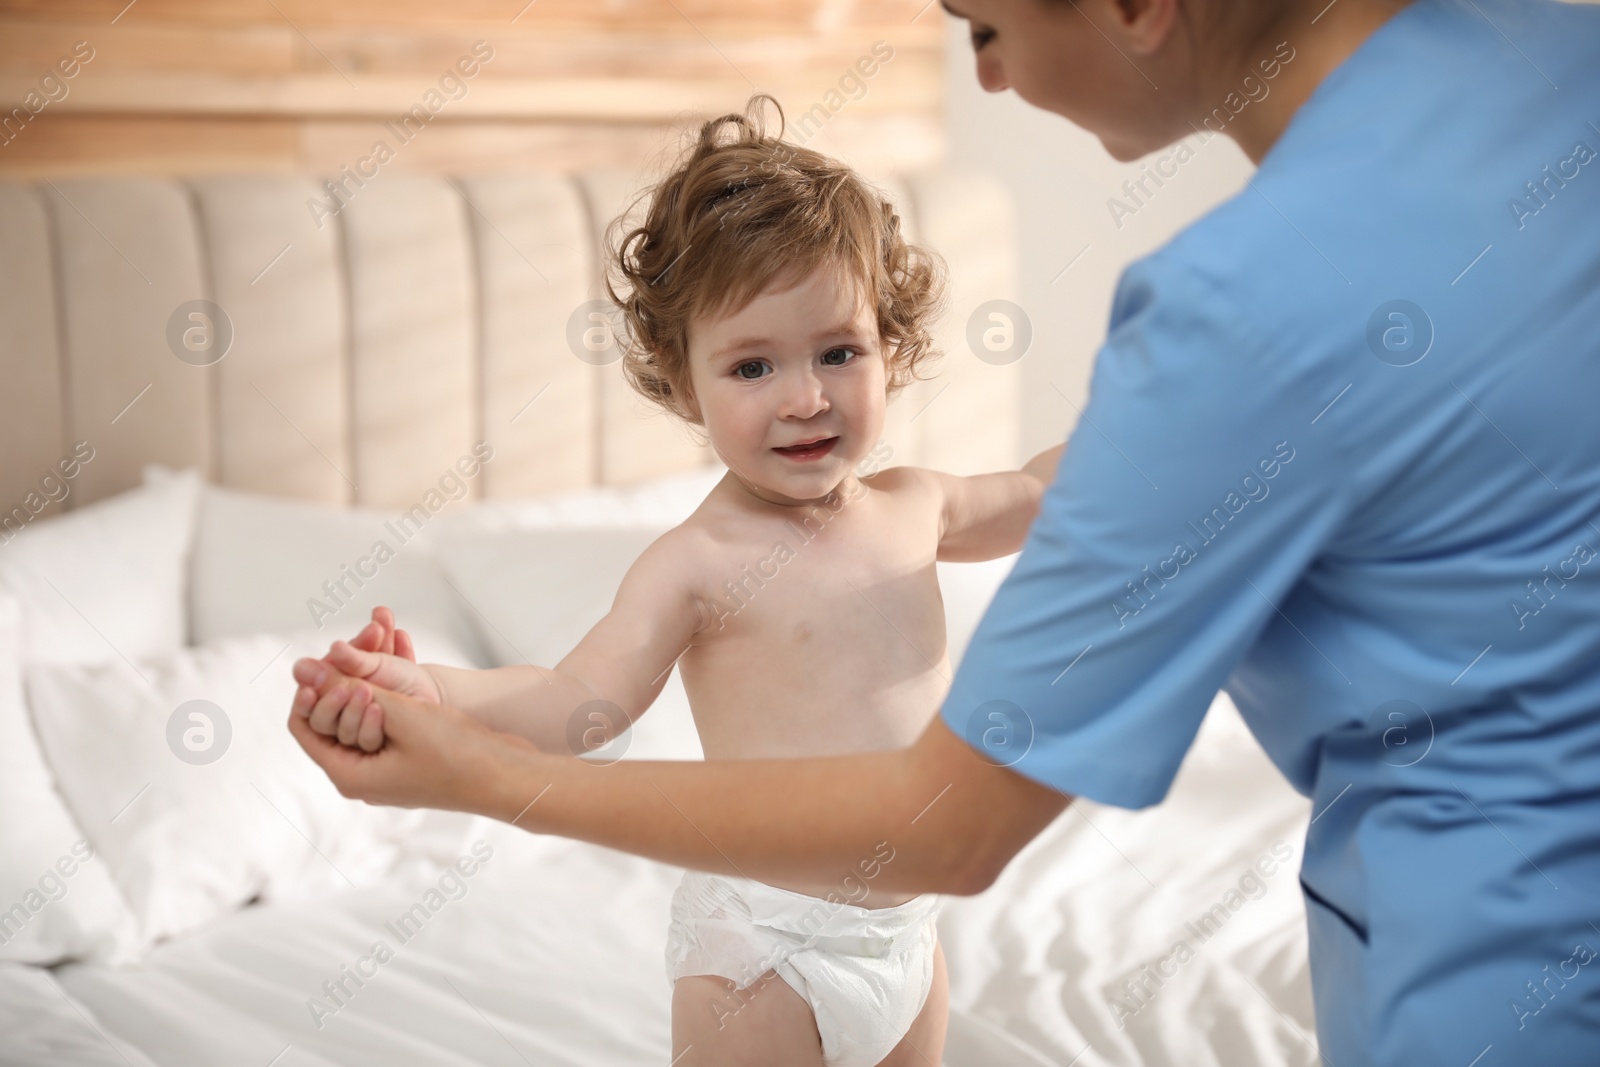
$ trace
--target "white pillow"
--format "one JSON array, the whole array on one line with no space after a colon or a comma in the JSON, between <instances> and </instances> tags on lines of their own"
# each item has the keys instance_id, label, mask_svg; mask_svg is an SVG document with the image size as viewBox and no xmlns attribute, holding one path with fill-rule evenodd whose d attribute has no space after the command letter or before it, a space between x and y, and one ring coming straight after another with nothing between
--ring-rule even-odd
<instances>
[{"instance_id":1,"label":"white pillow","mask_svg":"<svg viewBox=\"0 0 1600 1067\"><path fill-rule=\"evenodd\" d=\"M975 562L937 562L936 569L946 613L948 653L953 669L958 666L981 619L999 586L1014 567L1020 552L991 560Z\"/></svg>"},{"instance_id":2,"label":"white pillow","mask_svg":"<svg viewBox=\"0 0 1600 1067\"><path fill-rule=\"evenodd\" d=\"M0 591L0 961L49 965L74 958L103 963L124 963L134 958L138 938L131 913L114 885L105 864L73 820L55 790L29 722L23 697L20 656L20 606L12 596Z\"/></svg>"},{"instance_id":3,"label":"white pillow","mask_svg":"<svg viewBox=\"0 0 1600 1067\"><path fill-rule=\"evenodd\" d=\"M469 510L451 516L436 530L437 558L454 589L470 606L471 618L490 663L498 666L527 663L553 667L607 613L623 576L644 548L668 529L685 521L728 471L717 463L624 486L602 486L534 497L480 500Z\"/></svg>"},{"instance_id":4,"label":"white pillow","mask_svg":"<svg viewBox=\"0 0 1600 1067\"><path fill-rule=\"evenodd\" d=\"M626 486L603 486L533 497L479 500L467 511L451 517L443 526L447 529L487 529L502 530L557 527L654 527L664 529L678 524L687 519L728 471L720 462L712 465L659 477Z\"/></svg>"},{"instance_id":5,"label":"white pillow","mask_svg":"<svg viewBox=\"0 0 1600 1067\"><path fill-rule=\"evenodd\" d=\"M434 528L450 512L446 510L420 527L400 524L399 514L359 508L338 508L207 485L201 488L189 588L190 643L200 646L224 638L263 633L287 633L312 627L325 635L325 643L353 637L369 620L374 605L392 606L404 629L426 626L467 652L473 665L487 664L467 608L443 579L433 554ZM155 464L145 468L146 482L156 486L181 475ZM373 551L380 541L387 549Z\"/></svg>"},{"instance_id":6,"label":"white pillow","mask_svg":"<svg viewBox=\"0 0 1600 1067\"><path fill-rule=\"evenodd\" d=\"M203 924L259 895L270 900L370 884L387 873L404 854L403 836L421 820L421 812L372 807L343 798L294 740L285 725L296 686L290 671L295 658L325 654L328 635L305 630L287 636L257 635L138 661L85 665L39 664L25 667L26 687L36 732L67 806L107 865L149 943ZM423 630L416 635L419 651L433 661L468 667L469 661L445 639Z\"/></svg>"},{"instance_id":7,"label":"white pillow","mask_svg":"<svg viewBox=\"0 0 1600 1067\"><path fill-rule=\"evenodd\" d=\"M446 574L473 608L481 626L480 634L496 666L528 663L553 667L607 614L624 575L644 550L665 532L665 528L610 528L561 528L497 531L447 531L440 536L439 560ZM397 626L406 626L397 612Z\"/></svg>"},{"instance_id":8,"label":"white pillow","mask_svg":"<svg viewBox=\"0 0 1600 1067\"><path fill-rule=\"evenodd\" d=\"M0 584L15 594L23 609L23 659L59 662L102 662L172 651L185 645L185 573L201 480L197 472L186 471L158 484L149 484L27 526L0 553Z\"/></svg>"},{"instance_id":9,"label":"white pillow","mask_svg":"<svg viewBox=\"0 0 1600 1067\"><path fill-rule=\"evenodd\" d=\"M483 627L481 634L498 666L529 663L554 668L608 612L627 569L665 529L619 527L594 529L562 528L499 531L446 531L440 537L440 561L463 596L476 608ZM675 668L646 716L624 736L594 755L602 759L701 759L703 752L678 672ZM430 661L421 648L417 658Z\"/></svg>"}]
</instances>

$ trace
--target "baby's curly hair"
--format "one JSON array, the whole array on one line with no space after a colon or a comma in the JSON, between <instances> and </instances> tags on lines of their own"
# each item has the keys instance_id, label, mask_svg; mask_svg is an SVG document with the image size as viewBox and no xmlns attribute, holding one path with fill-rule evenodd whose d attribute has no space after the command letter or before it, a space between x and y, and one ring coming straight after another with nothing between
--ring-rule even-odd
<instances>
[{"instance_id":1,"label":"baby's curly hair","mask_svg":"<svg viewBox=\"0 0 1600 1067\"><path fill-rule=\"evenodd\" d=\"M817 267L832 263L847 272L873 305L884 351L888 399L919 378L918 367L937 356L929 326L944 308L946 286L943 260L934 252L906 243L894 207L848 167L817 152L783 141L784 116L776 98L761 92L750 97L743 115L730 113L702 124L696 141L667 176L637 199L651 201L643 224L622 235L631 207L606 228L605 292L620 311L624 375L637 392L690 424L703 425L689 388L687 329L693 316L720 317L737 313L776 280L803 280ZM767 101L778 109L778 134L768 136L762 115ZM721 138L725 127L734 131L732 141Z\"/></svg>"}]
</instances>

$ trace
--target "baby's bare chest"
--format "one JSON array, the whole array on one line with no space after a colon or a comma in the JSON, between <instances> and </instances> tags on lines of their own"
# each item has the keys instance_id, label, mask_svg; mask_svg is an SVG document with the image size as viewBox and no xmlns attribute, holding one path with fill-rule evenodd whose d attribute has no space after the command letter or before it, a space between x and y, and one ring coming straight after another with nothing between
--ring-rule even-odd
<instances>
[{"instance_id":1,"label":"baby's bare chest","mask_svg":"<svg viewBox=\"0 0 1600 1067\"><path fill-rule=\"evenodd\" d=\"M936 531L923 516L881 509L876 515L839 516L827 525L778 523L726 547L698 582L706 624L696 639L696 646L769 644L784 656L878 657L897 648L912 653L924 647L934 662L943 651L944 614L935 568Z\"/></svg>"},{"instance_id":2,"label":"baby's bare chest","mask_svg":"<svg viewBox=\"0 0 1600 1067\"><path fill-rule=\"evenodd\" d=\"M732 547L701 585L705 624L679 665L708 752L725 744L724 754L752 755L772 749L794 753L861 750L906 744L918 734L948 685L944 610L936 575L937 519L924 516L881 513L823 527L779 527Z\"/></svg>"}]
</instances>

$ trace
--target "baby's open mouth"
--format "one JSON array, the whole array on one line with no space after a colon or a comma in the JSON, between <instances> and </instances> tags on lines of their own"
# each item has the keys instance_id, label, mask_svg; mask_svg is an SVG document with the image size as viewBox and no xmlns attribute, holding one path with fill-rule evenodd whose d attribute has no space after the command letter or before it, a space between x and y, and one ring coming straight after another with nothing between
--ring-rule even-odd
<instances>
[{"instance_id":1,"label":"baby's open mouth","mask_svg":"<svg viewBox=\"0 0 1600 1067\"><path fill-rule=\"evenodd\" d=\"M808 443L774 448L773 451L793 459L802 460L817 459L827 454L837 443L839 439L836 435Z\"/></svg>"}]
</instances>

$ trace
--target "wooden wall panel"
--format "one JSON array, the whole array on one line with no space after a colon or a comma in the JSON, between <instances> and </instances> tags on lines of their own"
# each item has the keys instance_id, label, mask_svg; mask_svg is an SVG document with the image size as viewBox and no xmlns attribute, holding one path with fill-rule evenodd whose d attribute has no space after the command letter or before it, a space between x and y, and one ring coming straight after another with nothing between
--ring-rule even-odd
<instances>
[{"instance_id":1,"label":"wooden wall panel","mask_svg":"<svg viewBox=\"0 0 1600 1067\"><path fill-rule=\"evenodd\" d=\"M480 41L494 53L473 76L450 84L424 135L398 153L394 169L436 172L498 166L577 171L597 166L640 164L640 152L659 151L673 132L711 115L739 108L756 88L776 94L792 118L809 111L826 119L815 146L877 174L932 164L944 154L942 14L923 0L471 0L136 0L0 0L0 117L15 114L9 130L0 129L0 176L130 170L167 174L335 169L385 136L386 124L423 100ZM43 95L40 82L80 41L94 53L72 79L60 79ZM14 113L32 91L34 107Z\"/></svg>"},{"instance_id":2,"label":"wooden wall panel","mask_svg":"<svg viewBox=\"0 0 1600 1067\"><path fill-rule=\"evenodd\" d=\"M909 22L924 5L899 0L611 0L448 0L149 0L138 0L137 7L143 20L207 25L270 24L288 20L298 24L432 27L454 25L502 25L524 23L591 26L613 30L678 24L686 20L708 32L747 29L759 32L802 33L809 31L881 26ZM67 20L105 24L135 5L122 0L6 0L0 4L0 14L16 19Z\"/></svg>"},{"instance_id":3,"label":"wooden wall panel","mask_svg":"<svg viewBox=\"0 0 1600 1067\"><path fill-rule=\"evenodd\" d=\"M61 114L36 121L10 144L0 146L0 174L17 178L39 178L66 175L133 172L166 175L214 173L287 172L297 170L300 141L299 124L287 120L210 118L198 119L174 116L111 116Z\"/></svg>"}]
</instances>

